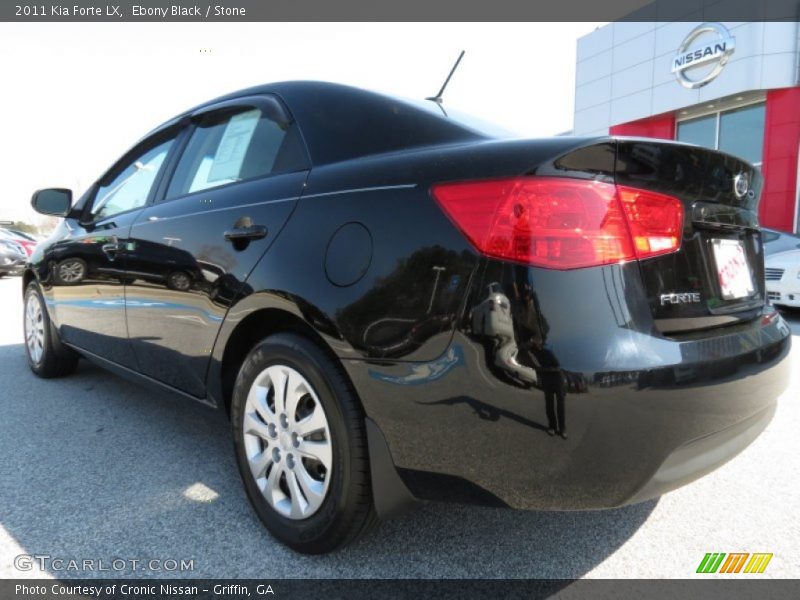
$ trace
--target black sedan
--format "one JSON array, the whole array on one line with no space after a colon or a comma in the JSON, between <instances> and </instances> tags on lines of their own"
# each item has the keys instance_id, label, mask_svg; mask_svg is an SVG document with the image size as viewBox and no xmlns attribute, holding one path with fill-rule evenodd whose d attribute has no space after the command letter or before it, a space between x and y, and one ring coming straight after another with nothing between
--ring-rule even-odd
<instances>
[{"instance_id":1,"label":"black sedan","mask_svg":"<svg viewBox=\"0 0 800 600\"><path fill-rule=\"evenodd\" d=\"M713 470L747 446L769 423L788 378L789 328L765 299L763 246L756 216L762 176L751 164L720 152L658 140L607 138L500 139L433 102L414 103L331 83L289 82L252 88L211 101L175 117L138 142L74 203L68 189L41 190L32 199L37 211L65 217L57 232L38 246L24 275L26 346L30 368L42 378L68 375L82 356L122 375L218 409L230 418L238 466L253 507L273 535L300 552L323 553L347 543L414 498L542 509L590 509L619 506L656 497Z\"/></svg>"}]
</instances>

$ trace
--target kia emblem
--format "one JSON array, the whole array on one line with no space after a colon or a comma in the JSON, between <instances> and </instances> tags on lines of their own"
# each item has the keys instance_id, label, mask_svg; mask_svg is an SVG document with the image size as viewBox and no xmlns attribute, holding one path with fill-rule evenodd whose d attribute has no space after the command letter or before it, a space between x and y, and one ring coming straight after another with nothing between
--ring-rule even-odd
<instances>
[{"instance_id":1,"label":"kia emblem","mask_svg":"<svg viewBox=\"0 0 800 600\"><path fill-rule=\"evenodd\" d=\"M745 197L749 190L749 177L747 173L741 172L734 177L734 192L737 198L741 199Z\"/></svg>"}]
</instances>

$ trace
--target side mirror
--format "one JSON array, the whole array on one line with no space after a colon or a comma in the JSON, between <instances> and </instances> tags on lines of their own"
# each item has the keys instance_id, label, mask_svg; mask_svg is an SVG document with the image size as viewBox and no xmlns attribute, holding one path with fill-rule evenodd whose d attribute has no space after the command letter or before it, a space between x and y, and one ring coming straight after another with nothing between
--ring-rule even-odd
<instances>
[{"instance_id":1,"label":"side mirror","mask_svg":"<svg viewBox=\"0 0 800 600\"><path fill-rule=\"evenodd\" d=\"M68 189L56 188L37 190L33 195L31 202L32 207L41 214L60 217L66 217L69 213L72 203L72 191Z\"/></svg>"}]
</instances>

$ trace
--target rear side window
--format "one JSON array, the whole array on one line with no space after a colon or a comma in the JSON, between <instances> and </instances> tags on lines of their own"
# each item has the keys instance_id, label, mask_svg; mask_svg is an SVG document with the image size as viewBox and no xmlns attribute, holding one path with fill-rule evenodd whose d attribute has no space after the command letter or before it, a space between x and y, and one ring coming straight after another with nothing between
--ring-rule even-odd
<instances>
[{"instance_id":1,"label":"rear side window","mask_svg":"<svg viewBox=\"0 0 800 600\"><path fill-rule=\"evenodd\" d=\"M167 199L236 182L304 168L303 155L295 125L274 119L258 108L248 108L218 111L202 118L197 124L176 168L167 192Z\"/></svg>"}]
</instances>

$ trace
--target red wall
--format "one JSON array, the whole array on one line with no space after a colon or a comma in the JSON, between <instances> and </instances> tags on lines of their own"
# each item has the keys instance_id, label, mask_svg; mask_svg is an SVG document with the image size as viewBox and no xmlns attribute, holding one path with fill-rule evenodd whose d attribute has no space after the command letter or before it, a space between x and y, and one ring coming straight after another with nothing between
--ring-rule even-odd
<instances>
[{"instance_id":1,"label":"red wall","mask_svg":"<svg viewBox=\"0 0 800 600\"><path fill-rule=\"evenodd\" d=\"M767 93L762 172L765 178L765 184L761 197L759 217L761 225L791 232L794 227L797 190L798 147L800 143L800 87L771 90Z\"/></svg>"},{"instance_id":2,"label":"red wall","mask_svg":"<svg viewBox=\"0 0 800 600\"><path fill-rule=\"evenodd\" d=\"M675 118L673 114L669 113L627 123L612 126L609 131L611 135L646 137L666 139L673 140L675 135Z\"/></svg>"},{"instance_id":3,"label":"red wall","mask_svg":"<svg viewBox=\"0 0 800 600\"><path fill-rule=\"evenodd\" d=\"M800 144L800 86L792 88L769 90L767 94L762 170L765 178L765 183L760 202L759 217L762 225L789 232L793 231L796 217L798 155ZM656 116L610 127L610 135L616 135L675 139L675 114L663 114Z\"/></svg>"}]
</instances>

